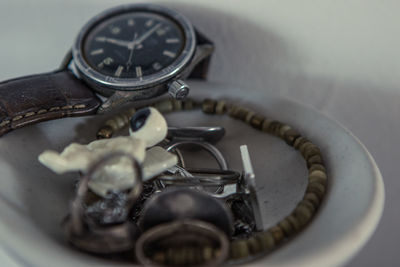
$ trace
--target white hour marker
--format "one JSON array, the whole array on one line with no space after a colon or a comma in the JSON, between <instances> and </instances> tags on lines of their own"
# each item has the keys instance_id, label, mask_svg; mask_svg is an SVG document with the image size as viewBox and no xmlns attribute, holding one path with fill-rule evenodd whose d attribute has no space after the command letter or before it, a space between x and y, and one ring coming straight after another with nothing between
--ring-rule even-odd
<instances>
[{"instance_id":1,"label":"white hour marker","mask_svg":"<svg viewBox=\"0 0 400 267\"><path fill-rule=\"evenodd\" d=\"M142 77L142 70L141 66L138 66L134 69L136 69L136 76L138 77Z\"/></svg>"},{"instance_id":2,"label":"white hour marker","mask_svg":"<svg viewBox=\"0 0 400 267\"><path fill-rule=\"evenodd\" d=\"M102 36L98 36L100 37L96 37L95 40L98 42L105 42L106 41L106 37Z\"/></svg>"},{"instance_id":3,"label":"white hour marker","mask_svg":"<svg viewBox=\"0 0 400 267\"><path fill-rule=\"evenodd\" d=\"M168 50L164 50L163 53L163 55L173 58L176 56L176 53L173 52Z\"/></svg>"},{"instance_id":4,"label":"white hour marker","mask_svg":"<svg viewBox=\"0 0 400 267\"><path fill-rule=\"evenodd\" d=\"M154 62L152 65L153 69L155 70L159 70L163 67L162 66L159 62Z\"/></svg>"},{"instance_id":5,"label":"white hour marker","mask_svg":"<svg viewBox=\"0 0 400 267\"><path fill-rule=\"evenodd\" d=\"M145 26L149 27L153 25L154 23L154 21L152 20L148 20L145 24Z\"/></svg>"},{"instance_id":6,"label":"white hour marker","mask_svg":"<svg viewBox=\"0 0 400 267\"><path fill-rule=\"evenodd\" d=\"M175 43L179 43L179 39L177 38L168 38L167 40L166 38L166 43L171 44Z\"/></svg>"},{"instance_id":7,"label":"white hour marker","mask_svg":"<svg viewBox=\"0 0 400 267\"><path fill-rule=\"evenodd\" d=\"M90 52L90 55L98 55L103 53L105 51L101 48L99 49L97 49Z\"/></svg>"},{"instance_id":8,"label":"white hour marker","mask_svg":"<svg viewBox=\"0 0 400 267\"><path fill-rule=\"evenodd\" d=\"M111 27L110 29L111 33L115 35L120 33L121 32L121 28L117 27Z\"/></svg>"},{"instance_id":9,"label":"white hour marker","mask_svg":"<svg viewBox=\"0 0 400 267\"><path fill-rule=\"evenodd\" d=\"M167 32L163 29L161 28L156 31L157 35L161 36L165 34Z\"/></svg>"},{"instance_id":10,"label":"white hour marker","mask_svg":"<svg viewBox=\"0 0 400 267\"><path fill-rule=\"evenodd\" d=\"M100 67L98 68L103 68L104 66L105 65L109 65L113 62L115 61L110 57L108 57L106 58L96 66Z\"/></svg>"},{"instance_id":11,"label":"white hour marker","mask_svg":"<svg viewBox=\"0 0 400 267\"><path fill-rule=\"evenodd\" d=\"M119 76L121 75L124 68L123 66L119 65L116 70L115 72L115 76L117 77L121 77Z\"/></svg>"},{"instance_id":12,"label":"white hour marker","mask_svg":"<svg viewBox=\"0 0 400 267\"><path fill-rule=\"evenodd\" d=\"M105 65L109 65L113 62L114 62L113 58L109 57L108 57L104 59L103 62Z\"/></svg>"},{"instance_id":13,"label":"white hour marker","mask_svg":"<svg viewBox=\"0 0 400 267\"><path fill-rule=\"evenodd\" d=\"M133 19L128 19L127 23L129 27L130 26L134 26L135 23Z\"/></svg>"}]
</instances>

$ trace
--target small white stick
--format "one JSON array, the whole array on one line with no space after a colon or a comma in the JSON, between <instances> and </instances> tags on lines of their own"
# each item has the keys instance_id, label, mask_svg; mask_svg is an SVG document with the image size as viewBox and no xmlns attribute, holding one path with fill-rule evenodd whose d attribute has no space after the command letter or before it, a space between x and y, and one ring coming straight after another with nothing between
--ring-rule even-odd
<instances>
[{"instance_id":1,"label":"small white stick","mask_svg":"<svg viewBox=\"0 0 400 267\"><path fill-rule=\"evenodd\" d=\"M247 145L241 145L240 148L242 161L244 170L244 174L245 182L249 190L251 203L257 231L262 231L263 229L263 223L256 191L256 185L255 176L250 158L248 149Z\"/></svg>"}]
</instances>

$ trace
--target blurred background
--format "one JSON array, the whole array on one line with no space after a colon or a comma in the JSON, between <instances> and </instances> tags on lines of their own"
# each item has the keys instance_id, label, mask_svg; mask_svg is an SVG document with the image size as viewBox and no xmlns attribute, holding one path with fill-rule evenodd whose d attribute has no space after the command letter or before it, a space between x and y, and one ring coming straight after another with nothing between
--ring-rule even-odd
<instances>
[{"instance_id":1,"label":"blurred background","mask_svg":"<svg viewBox=\"0 0 400 267\"><path fill-rule=\"evenodd\" d=\"M397 245L400 238L399 223L399 210L396 204L400 199L400 182L398 174L400 124L398 116L400 112L400 32L398 11L400 7L399 1L328 1L224 0L214 1L210 0L194 1L156 1L170 6L186 15L199 30L203 32L215 42L216 50L212 63L209 77L211 81L236 85L246 90L262 91L274 96L281 96L315 108L326 115L336 120L356 135L367 148L375 159L382 173L386 190L386 202L382 220L368 244L350 262L347 266L392 266L400 264ZM0 80L53 70L59 65L64 55L71 46L81 27L93 16L107 8L122 3L130 3L138 1L72 0L1 0L0 5Z\"/></svg>"}]
</instances>

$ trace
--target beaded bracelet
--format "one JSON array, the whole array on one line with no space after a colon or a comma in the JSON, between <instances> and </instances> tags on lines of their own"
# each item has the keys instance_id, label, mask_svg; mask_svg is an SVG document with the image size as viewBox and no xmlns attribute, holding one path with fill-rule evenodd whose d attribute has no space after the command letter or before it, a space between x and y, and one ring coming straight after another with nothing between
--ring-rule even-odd
<instances>
[{"instance_id":1,"label":"beaded bracelet","mask_svg":"<svg viewBox=\"0 0 400 267\"><path fill-rule=\"evenodd\" d=\"M288 125L273 119L267 118L257 113L243 107L230 104L221 100L206 99L201 102L197 102L191 99L180 101L173 99L163 99L150 104L162 113L167 113L175 111L201 109L206 114L227 115L235 119L241 120L256 129L276 136L282 139L289 145L300 151L307 164L308 172L308 184L302 199L291 213L286 217L275 225L266 230L259 232L255 232L250 238L235 239L230 242L230 252L229 261L238 261L249 260L271 251L296 234L306 227L316 213L326 192L327 176L320 149L310 141ZM117 131L126 126L135 109L133 108L125 112L116 116L105 122L105 125L100 128L97 134L97 138L109 138Z\"/></svg>"}]
</instances>

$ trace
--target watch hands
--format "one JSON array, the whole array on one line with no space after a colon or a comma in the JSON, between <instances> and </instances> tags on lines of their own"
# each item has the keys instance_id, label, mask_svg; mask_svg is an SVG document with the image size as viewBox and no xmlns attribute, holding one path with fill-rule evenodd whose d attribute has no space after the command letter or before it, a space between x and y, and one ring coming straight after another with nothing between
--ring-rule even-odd
<instances>
[{"instance_id":1,"label":"watch hands","mask_svg":"<svg viewBox=\"0 0 400 267\"><path fill-rule=\"evenodd\" d=\"M160 23L159 23L149 30L143 34L143 35L138 38L131 41L128 41L111 38L103 37L98 37L97 40L101 42L106 42L120 46L122 46L128 48L129 50L133 50L134 46L140 44L145 40L152 34L160 27L163 25Z\"/></svg>"},{"instance_id":2,"label":"watch hands","mask_svg":"<svg viewBox=\"0 0 400 267\"><path fill-rule=\"evenodd\" d=\"M160 27L161 27L162 24L160 23L156 25L152 28L146 32L135 41L135 44L140 44L146 39Z\"/></svg>"},{"instance_id":3,"label":"watch hands","mask_svg":"<svg viewBox=\"0 0 400 267\"><path fill-rule=\"evenodd\" d=\"M135 46L136 42L135 42L137 38L137 33L135 33L134 36L133 40L130 42L129 43L128 50L129 48L130 52L128 60L126 64L126 68L128 72L132 64L132 60L134 49L135 51Z\"/></svg>"},{"instance_id":4,"label":"watch hands","mask_svg":"<svg viewBox=\"0 0 400 267\"><path fill-rule=\"evenodd\" d=\"M125 47L129 48L131 44L131 42L123 40L120 40L112 38L107 38L105 37L98 40L104 40L104 42L106 42L111 43L116 45Z\"/></svg>"}]
</instances>

